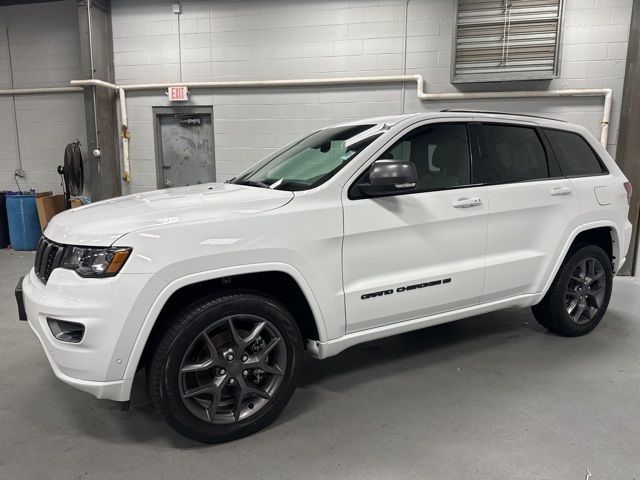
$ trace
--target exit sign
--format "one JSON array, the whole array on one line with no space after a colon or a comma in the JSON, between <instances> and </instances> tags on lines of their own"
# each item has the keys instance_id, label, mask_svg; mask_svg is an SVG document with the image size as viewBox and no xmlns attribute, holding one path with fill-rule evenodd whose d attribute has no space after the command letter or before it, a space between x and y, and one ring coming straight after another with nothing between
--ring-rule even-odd
<instances>
[{"instance_id":1,"label":"exit sign","mask_svg":"<svg viewBox=\"0 0 640 480\"><path fill-rule=\"evenodd\" d=\"M173 86L168 88L168 96L171 101L188 101L188 90L186 86Z\"/></svg>"}]
</instances>

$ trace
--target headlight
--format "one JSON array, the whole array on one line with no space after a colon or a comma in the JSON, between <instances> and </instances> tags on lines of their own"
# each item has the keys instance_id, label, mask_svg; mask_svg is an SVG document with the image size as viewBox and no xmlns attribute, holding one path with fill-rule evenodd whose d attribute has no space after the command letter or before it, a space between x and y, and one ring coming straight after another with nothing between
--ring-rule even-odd
<instances>
[{"instance_id":1,"label":"headlight","mask_svg":"<svg viewBox=\"0 0 640 480\"><path fill-rule=\"evenodd\" d=\"M62 261L60 267L73 270L79 275L83 277L108 277L115 276L120 270L131 253L131 248L90 248L71 246L67 248Z\"/></svg>"}]
</instances>

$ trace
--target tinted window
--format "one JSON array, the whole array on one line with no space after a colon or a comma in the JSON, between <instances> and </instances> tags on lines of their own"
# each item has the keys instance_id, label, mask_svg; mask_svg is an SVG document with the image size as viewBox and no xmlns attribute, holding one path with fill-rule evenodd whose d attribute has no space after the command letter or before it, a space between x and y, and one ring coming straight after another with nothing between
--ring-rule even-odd
<instances>
[{"instance_id":1,"label":"tinted window","mask_svg":"<svg viewBox=\"0 0 640 480\"><path fill-rule=\"evenodd\" d=\"M434 190L470 184L470 174L471 168L469 143L466 125L462 124L443 124L420 128L410 133L395 144L378 158L412 161L415 165L418 175L417 190Z\"/></svg>"},{"instance_id":2,"label":"tinted window","mask_svg":"<svg viewBox=\"0 0 640 480\"><path fill-rule=\"evenodd\" d=\"M569 132L554 130L545 130L559 164L564 175L569 176L585 175L602 174L604 171L598 159L592 149L580 135Z\"/></svg>"},{"instance_id":3,"label":"tinted window","mask_svg":"<svg viewBox=\"0 0 640 480\"><path fill-rule=\"evenodd\" d=\"M549 177L548 169L545 152L536 132L533 128L497 125L484 125L483 127L488 158L483 167L483 173L488 183L516 182L520 181L540 179Z\"/></svg>"}]
</instances>

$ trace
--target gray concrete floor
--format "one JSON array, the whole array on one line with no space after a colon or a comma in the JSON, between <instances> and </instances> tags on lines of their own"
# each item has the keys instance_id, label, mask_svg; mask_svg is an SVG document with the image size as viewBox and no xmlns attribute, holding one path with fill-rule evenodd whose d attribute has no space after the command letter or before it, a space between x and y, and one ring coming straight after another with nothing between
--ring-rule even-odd
<instances>
[{"instance_id":1,"label":"gray concrete floor","mask_svg":"<svg viewBox=\"0 0 640 480\"><path fill-rule=\"evenodd\" d=\"M135 386L132 409L125 414L114 402L100 401L56 380L38 343L27 324L18 321L13 292L18 277L30 268L34 254L0 250L0 479L146 479L237 478L273 479L328 478L379 479L585 479L587 466L595 479L640 479L640 283L628 278L616 279L611 306L602 324L589 336L572 339L556 337L537 325L529 310L507 310L362 345L324 361L307 359L302 383L277 423L259 434L228 444L208 447L185 440L173 432L153 410L142 381Z\"/></svg>"}]
</instances>

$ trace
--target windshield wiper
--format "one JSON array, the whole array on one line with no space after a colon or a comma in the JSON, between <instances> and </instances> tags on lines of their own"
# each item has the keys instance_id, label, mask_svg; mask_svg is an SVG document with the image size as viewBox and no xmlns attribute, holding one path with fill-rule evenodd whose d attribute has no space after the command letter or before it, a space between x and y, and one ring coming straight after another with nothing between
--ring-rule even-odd
<instances>
[{"instance_id":1,"label":"windshield wiper","mask_svg":"<svg viewBox=\"0 0 640 480\"><path fill-rule=\"evenodd\" d=\"M251 186L263 188L271 188L266 184L261 182L249 180L240 180L233 183L240 185Z\"/></svg>"}]
</instances>

